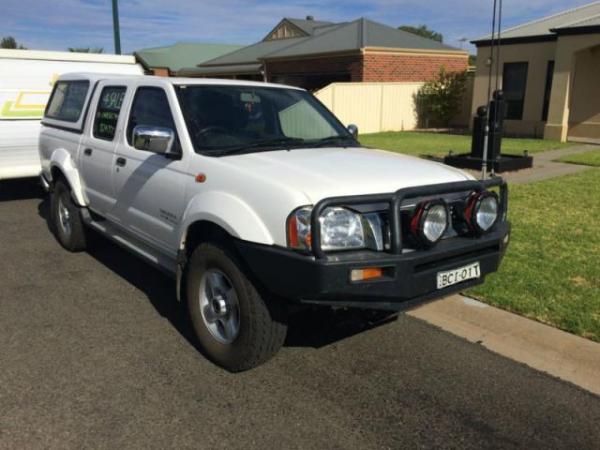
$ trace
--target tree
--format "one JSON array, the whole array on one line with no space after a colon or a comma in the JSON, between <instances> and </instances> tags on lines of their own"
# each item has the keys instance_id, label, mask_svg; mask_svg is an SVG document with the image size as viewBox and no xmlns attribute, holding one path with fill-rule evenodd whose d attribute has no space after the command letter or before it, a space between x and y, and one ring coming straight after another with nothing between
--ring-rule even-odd
<instances>
[{"instance_id":1,"label":"tree","mask_svg":"<svg viewBox=\"0 0 600 450\"><path fill-rule=\"evenodd\" d=\"M465 93L467 76L466 71L462 72L448 72L442 67L441 67L436 79L425 83L414 96L419 127L442 126L448 126L451 121L459 110L464 93Z\"/></svg>"},{"instance_id":2,"label":"tree","mask_svg":"<svg viewBox=\"0 0 600 450\"><path fill-rule=\"evenodd\" d=\"M22 45L17 43L17 42L14 37L10 36L6 36L8 37L3 37L0 41L0 48L7 49L25 49L27 48Z\"/></svg>"},{"instance_id":3,"label":"tree","mask_svg":"<svg viewBox=\"0 0 600 450\"><path fill-rule=\"evenodd\" d=\"M430 39L440 42L443 42L443 35L430 29L426 25L422 25L417 27L406 25L398 27L398 29L417 35Z\"/></svg>"},{"instance_id":4,"label":"tree","mask_svg":"<svg viewBox=\"0 0 600 450\"><path fill-rule=\"evenodd\" d=\"M87 53L103 53L103 48L98 47L96 48L92 48L88 47L86 48L68 48L69 53L70 52Z\"/></svg>"}]
</instances>

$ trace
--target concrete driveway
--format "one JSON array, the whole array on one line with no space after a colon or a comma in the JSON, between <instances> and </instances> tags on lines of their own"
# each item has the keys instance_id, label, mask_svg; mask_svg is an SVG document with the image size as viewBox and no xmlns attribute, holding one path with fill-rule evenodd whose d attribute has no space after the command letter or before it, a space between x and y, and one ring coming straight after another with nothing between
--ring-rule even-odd
<instances>
[{"instance_id":1,"label":"concrete driveway","mask_svg":"<svg viewBox=\"0 0 600 450\"><path fill-rule=\"evenodd\" d=\"M339 448L348 449L436 447L452 448L597 448L600 437L600 398L491 352L409 316L375 327L364 327L350 314L304 314L293 321L287 345L275 359L257 370L231 376L208 362L197 350L185 314L175 301L173 282L109 242L99 238L91 252L73 255L62 250L46 228L47 204L32 183L0 183L0 448Z\"/></svg>"}]
</instances>

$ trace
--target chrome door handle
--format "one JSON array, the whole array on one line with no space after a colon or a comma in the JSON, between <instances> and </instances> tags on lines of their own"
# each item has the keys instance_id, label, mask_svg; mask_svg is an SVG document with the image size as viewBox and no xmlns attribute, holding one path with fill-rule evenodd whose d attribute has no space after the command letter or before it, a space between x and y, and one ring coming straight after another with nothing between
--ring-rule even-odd
<instances>
[{"instance_id":1,"label":"chrome door handle","mask_svg":"<svg viewBox=\"0 0 600 450\"><path fill-rule=\"evenodd\" d=\"M126 159L122 157L118 157L116 160L116 165L122 167L124 167L126 164Z\"/></svg>"}]
</instances>

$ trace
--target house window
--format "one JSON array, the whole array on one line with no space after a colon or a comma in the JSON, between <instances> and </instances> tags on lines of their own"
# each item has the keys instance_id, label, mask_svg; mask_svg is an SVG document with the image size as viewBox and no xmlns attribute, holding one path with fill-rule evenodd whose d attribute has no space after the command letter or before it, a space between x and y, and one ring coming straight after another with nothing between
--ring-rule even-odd
<instances>
[{"instance_id":1,"label":"house window","mask_svg":"<svg viewBox=\"0 0 600 450\"><path fill-rule=\"evenodd\" d=\"M506 103L506 114L505 118L511 120L522 120L527 77L528 62L519 62L517 63L505 63L503 71L503 90Z\"/></svg>"},{"instance_id":2,"label":"house window","mask_svg":"<svg viewBox=\"0 0 600 450\"><path fill-rule=\"evenodd\" d=\"M548 61L546 75L545 89L544 94L542 116L542 120L547 122L548 115L550 98L551 94L551 90L553 79L554 65L554 61Z\"/></svg>"}]
</instances>

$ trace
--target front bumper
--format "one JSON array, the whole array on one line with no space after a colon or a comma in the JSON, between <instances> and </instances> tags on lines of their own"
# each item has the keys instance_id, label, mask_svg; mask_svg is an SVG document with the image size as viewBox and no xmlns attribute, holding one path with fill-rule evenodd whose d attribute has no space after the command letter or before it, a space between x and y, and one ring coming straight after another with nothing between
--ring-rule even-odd
<instances>
[{"instance_id":1,"label":"front bumper","mask_svg":"<svg viewBox=\"0 0 600 450\"><path fill-rule=\"evenodd\" d=\"M302 255L284 248L254 244L244 241L236 241L238 251L252 273L265 289L277 296L298 303L380 309L401 310L420 302L448 295L483 282L486 275L497 270L508 243L510 225L506 220L498 223L490 233L480 237L457 237L441 241L433 249L398 254L370 251L339 253L320 258L310 255ZM481 277L463 282L443 289L437 289L437 272L450 270L479 261ZM386 276L372 281L354 282L350 280L350 270L383 266Z\"/></svg>"},{"instance_id":2,"label":"front bumper","mask_svg":"<svg viewBox=\"0 0 600 450\"><path fill-rule=\"evenodd\" d=\"M312 254L302 255L285 248L256 245L245 242L238 242L238 249L253 274L266 289L276 295L300 303L397 310L405 308L422 301L448 295L483 282L486 275L497 270L508 243L510 225L507 221L507 185L500 177L482 181L468 181L404 188L393 193L326 198L318 202L313 208L311 218ZM426 250L408 251L404 249L401 212L405 203L418 202L420 198L437 198L447 194L466 192L478 192L495 187L500 191L500 220L489 233L479 237L459 236L443 240L432 248ZM390 222L390 249L384 252L368 251L343 252L328 254L321 247L321 234L319 218L326 207L360 205L377 204L386 205ZM479 261L480 269L480 278L470 280L442 289L437 289L437 273L458 268ZM354 269L374 268L383 268L385 276L371 281L351 282L350 272Z\"/></svg>"}]
</instances>

